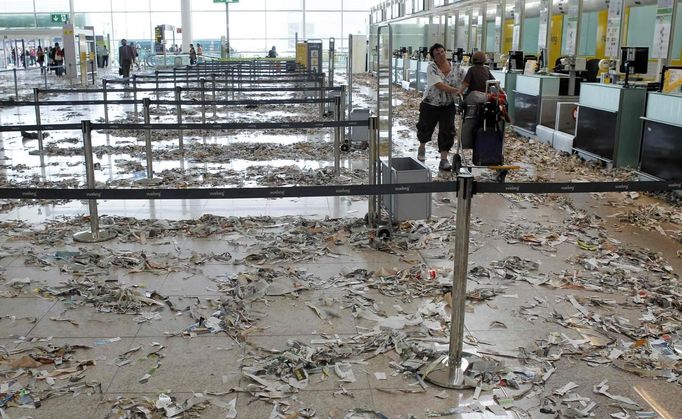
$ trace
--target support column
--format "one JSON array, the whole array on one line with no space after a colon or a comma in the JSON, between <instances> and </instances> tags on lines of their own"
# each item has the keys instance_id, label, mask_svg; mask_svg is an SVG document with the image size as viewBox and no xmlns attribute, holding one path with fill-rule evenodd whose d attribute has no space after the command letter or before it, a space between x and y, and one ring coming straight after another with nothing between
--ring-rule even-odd
<instances>
[{"instance_id":1,"label":"support column","mask_svg":"<svg viewBox=\"0 0 682 419\"><path fill-rule=\"evenodd\" d=\"M189 44L193 42L192 39L192 17L191 0L181 0L181 21L182 37L183 39L182 44L182 48L183 52L189 52Z\"/></svg>"},{"instance_id":2,"label":"support column","mask_svg":"<svg viewBox=\"0 0 682 419\"><path fill-rule=\"evenodd\" d=\"M75 21L75 13L74 0L69 0L69 22L72 23L76 28ZM35 12L35 7L34 10Z\"/></svg>"},{"instance_id":3,"label":"support column","mask_svg":"<svg viewBox=\"0 0 682 419\"><path fill-rule=\"evenodd\" d=\"M76 63L77 60L75 35L74 27L75 27L73 23L67 23L63 25L63 35L61 47L64 51L64 58L63 65L66 72L66 77L74 81L76 81L78 77L78 69Z\"/></svg>"}]
</instances>

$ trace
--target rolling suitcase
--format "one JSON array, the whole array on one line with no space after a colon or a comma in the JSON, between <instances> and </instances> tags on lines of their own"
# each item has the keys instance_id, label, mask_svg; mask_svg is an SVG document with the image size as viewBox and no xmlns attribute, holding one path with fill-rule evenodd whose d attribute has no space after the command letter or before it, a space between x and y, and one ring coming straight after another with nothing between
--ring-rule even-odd
<instances>
[{"instance_id":1,"label":"rolling suitcase","mask_svg":"<svg viewBox=\"0 0 682 419\"><path fill-rule=\"evenodd\" d=\"M482 105L479 110L479 123L474 132L473 145L473 161L474 165L487 166L502 165L504 162L503 151L504 129L504 121L499 116L499 111L496 104L488 102Z\"/></svg>"}]
</instances>

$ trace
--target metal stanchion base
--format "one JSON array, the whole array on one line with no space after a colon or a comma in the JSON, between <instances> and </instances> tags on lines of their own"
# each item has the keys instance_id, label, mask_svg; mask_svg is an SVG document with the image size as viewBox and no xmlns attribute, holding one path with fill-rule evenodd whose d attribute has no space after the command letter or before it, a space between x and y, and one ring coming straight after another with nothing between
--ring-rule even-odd
<instances>
[{"instance_id":1,"label":"metal stanchion base","mask_svg":"<svg viewBox=\"0 0 682 419\"><path fill-rule=\"evenodd\" d=\"M116 237L117 233L112 230L100 230L95 234L88 230L89 231L83 231L73 234L73 240L77 242L90 243L96 243L110 240Z\"/></svg>"},{"instance_id":2,"label":"metal stanchion base","mask_svg":"<svg viewBox=\"0 0 682 419\"><path fill-rule=\"evenodd\" d=\"M450 389L459 389L476 388L477 382L473 380L469 380L465 379L465 374L473 362L482 359L474 353L464 352L462 357L460 366L456 368L454 376L452 380L450 378L450 372L448 358L447 354L441 356L426 367L423 373L423 378L427 381L437 386Z\"/></svg>"}]
</instances>

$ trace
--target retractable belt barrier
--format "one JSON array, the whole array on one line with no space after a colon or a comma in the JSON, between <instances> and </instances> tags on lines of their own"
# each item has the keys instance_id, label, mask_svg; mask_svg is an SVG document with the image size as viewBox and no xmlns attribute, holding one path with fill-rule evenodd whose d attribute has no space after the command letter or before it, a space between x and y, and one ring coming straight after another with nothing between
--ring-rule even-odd
<instances>
[{"instance_id":1,"label":"retractable belt barrier","mask_svg":"<svg viewBox=\"0 0 682 419\"><path fill-rule=\"evenodd\" d=\"M270 83L284 83L307 82L317 82L324 77L274 77L264 74L262 79L255 80L253 76L249 74L248 77L216 78L215 81L223 83L227 82L238 81L244 83L249 81L267 84ZM188 77L185 75L174 77L159 76L158 78L154 76L144 76L136 75L137 84L149 84L158 82L169 83L174 81L179 82L185 82L190 81L195 82L204 77L208 80L212 80L211 75L219 75L223 77L225 74L214 73L204 74L200 73L198 78L196 73L191 73L193 77ZM106 79L107 83L116 84L125 84L130 83L131 79L127 80L119 79ZM209 76L208 79L204 76Z\"/></svg>"},{"instance_id":2,"label":"retractable belt barrier","mask_svg":"<svg viewBox=\"0 0 682 419\"><path fill-rule=\"evenodd\" d=\"M284 123L278 122L236 123L212 123L208 124L196 123L163 123L147 124L133 123L111 124L91 123L92 130L142 130L146 129L163 130L221 130L244 129L287 129L296 128L300 129L309 128L321 128L354 127L368 126L368 121L364 120L345 120L341 121L299 122L288 122ZM0 132L14 132L35 130L50 131L78 130L82 128L80 123L64 124L18 125L4 125L0 126Z\"/></svg>"},{"instance_id":3,"label":"retractable belt barrier","mask_svg":"<svg viewBox=\"0 0 682 419\"><path fill-rule=\"evenodd\" d=\"M82 189L28 188L0 188L0 199L67 199L71 200L102 199L118 200L123 199L243 199L266 198L347 196L457 192L458 181L438 182L365 185L344 185L230 188L146 189L142 188L126 189ZM510 193L527 194L612 192L635 191L665 191L682 190L682 183L659 181L627 182L565 183L523 183L503 184L473 181L473 194L496 193Z\"/></svg>"},{"instance_id":4,"label":"retractable belt barrier","mask_svg":"<svg viewBox=\"0 0 682 419\"><path fill-rule=\"evenodd\" d=\"M267 88L245 87L238 88L234 87L227 88L223 87L222 88L216 87L215 91L225 92L226 91L249 92L286 92L311 91L311 87L283 87ZM104 89L91 89L78 88L74 89L40 89L40 93L46 94L61 93L103 93ZM176 88L170 87L165 88L146 88L134 89L130 88L126 89L107 89L106 93L129 92L174 92ZM183 93L194 92L213 92L214 88L191 88L183 87ZM327 86L323 87L316 87L315 90L334 91L341 91L343 86ZM3 103L13 103L11 102L0 102Z\"/></svg>"},{"instance_id":5,"label":"retractable belt barrier","mask_svg":"<svg viewBox=\"0 0 682 419\"><path fill-rule=\"evenodd\" d=\"M179 104L184 105L257 105L280 104L308 104L333 103L335 99L331 98L321 99L312 98L308 99L273 99L251 100L182 100L178 101L172 100L151 100L149 104L156 105L175 105ZM136 104L142 103L144 98L137 99L103 100L100 99L68 101L42 101L38 102L32 101L12 102L4 101L0 101L0 107L45 106L59 106L98 105L109 104L113 105Z\"/></svg>"}]
</instances>

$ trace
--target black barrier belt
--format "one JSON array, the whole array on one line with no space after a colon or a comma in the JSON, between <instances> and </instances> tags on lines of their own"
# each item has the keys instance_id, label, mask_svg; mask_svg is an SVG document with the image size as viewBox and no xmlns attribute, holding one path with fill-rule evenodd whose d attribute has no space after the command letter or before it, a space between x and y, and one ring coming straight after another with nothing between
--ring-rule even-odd
<instances>
[{"instance_id":1,"label":"black barrier belt","mask_svg":"<svg viewBox=\"0 0 682 419\"><path fill-rule=\"evenodd\" d=\"M452 192L456 190L457 182L430 182L428 183L394 184L386 185L339 185L317 186L267 187L258 188L172 189L58 189L30 188L18 189L0 188L0 199L66 199L71 200L94 199L109 199L113 200L126 199L235 199L258 198L309 197L397 194Z\"/></svg>"},{"instance_id":2,"label":"black barrier belt","mask_svg":"<svg viewBox=\"0 0 682 419\"><path fill-rule=\"evenodd\" d=\"M278 123L274 122L244 123L212 123L208 124L196 123L179 124L175 123L141 124L130 123L116 124L91 123L91 130L121 130L125 129L134 130L150 129L155 130L219 130L242 129L286 129L325 128L348 127L364 127L369 126L369 120L346 120L341 121L299 122ZM81 123L76 124L55 124L33 125L0 125L0 132L11 132L41 130L46 131L73 130L81 130Z\"/></svg>"},{"instance_id":3,"label":"black barrier belt","mask_svg":"<svg viewBox=\"0 0 682 419\"><path fill-rule=\"evenodd\" d=\"M180 104L185 105L214 105L212 104L221 105L256 105L279 104L309 104L332 103L336 100L333 98L328 98L324 99L279 99L257 100L221 100L217 101L185 100L178 101L168 100L151 100L149 104L172 105ZM111 103L108 100L107 103Z\"/></svg>"},{"instance_id":4,"label":"black barrier belt","mask_svg":"<svg viewBox=\"0 0 682 419\"><path fill-rule=\"evenodd\" d=\"M293 79L305 81L318 81L324 79L320 76L310 76L306 73L292 74L250 73L242 73L245 77L242 78L257 77L261 77L265 79L281 81ZM162 74L160 73L158 77L154 74L148 75L137 75L136 80L145 80L146 83L149 80L175 80L188 79L187 74L186 73L168 74ZM196 76L203 77L207 77L216 76L216 79L220 78L224 78L226 69L225 71L203 72L191 72L190 75L192 80L198 80ZM107 79L107 83L120 83L125 81L118 79ZM228 81L238 77L240 73L230 72L227 73L237 76L228 78Z\"/></svg>"},{"instance_id":5,"label":"black barrier belt","mask_svg":"<svg viewBox=\"0 0 682 419\"><path fill-rule=\"evenodd\" d=\"M309 87L287 87L265 88L248 87L242 88L218 88L214 89L210 88L192 88L182 87L182 93L202 92L223 92L227 91L244 92L285 92L308 91L314 90L316 92L321 89L327 91L342 91L342 86L327 86L323 88L313 86ZM126 89L106 89L107 93L127 92L131 93L136 92L140 93L145 92L174 92L176 88L147 88L135 89L130 88ZM51 94L54 93L103 93L104 89L40 89L39 93Z\"/></svg>"},{"instance_id":6,"label":"black barrier belt","mask_svg":"<svg viewBox=\"0 0 682 419\"><path fill-rule=\"evenodd\" d=\"M278 79L267 78L261 79L254 79L250 77L236 77L231 79L219 78L214 79L212 78L203 78L205 82L228 83L258 83L265 84L288 83L317 83L323 79L295 78L286 79L282 78ZM183 77L173 78L163 78L159 77L158 79L152 78L136 79L135 84L154 84L157 80L161 83L168 83L172 82L183 83L201 83L201 78L192 77L192 78ZM127 82L120 80L108 80L106 84L133 84L132 81Z\"/></svg>"},{"instance_id":7,"label":"black barrier belt","mask_svg":"<svg viewBox=\"0 0 682 419\"><path fill-rule=\"evenodd\" d=\"M0 125L0 132L12 132L27 131L40 130L44 131L77 130L81 129L81 123L72 123L70 124L53 124L31 125Z\"/></svg>"},{"instance_id":8,"label":"black barrier belt","mask_svg":"<svg viewBox=\"0 0 682 419\"><path fill-rule=\"evenodd\" d=\"M316 99L313 98L309 99L274 99L252 100L236 100L232 101L228 100L211 101L189 100L173 101L175 100L151 100L149 104L175 105L179 104L186 105L254 105L281 104L308 104L331 103L335 102L335 98ZM131 99L113 100L109 100L105 101L101 99L69 101L42 101L38 102L30 101L14 102L0 101L0 107L45 106L67 106L90 105L112 105L139 104L143 103L143 97L136 100Z\"/></svg>"},{"instance_id":9,"label":"black barrier belt","mask_svg":"<svg viewBox=\"0 0 682 419\"><path fill-rule=\"evenodd\" d=\"M174 123L142 124L112 124L92 123L92 130L99 130L137 129L176 130L218 130L241 129L285 129L292 128L296 129L313 128L325 128L348 127L369 126L369 119L365 120L328 121L310 122L289 122L285 123L273 122L239 123L212 123L208 124L196 123L184 123L180 124Z\"/></svg>"},{"instance_id":10,"label":"black barrier belt","mask_svg":"<svg viewBox=\"0 0 682 419\"><path fill-rule=\"evenodd\" d=\"M57 189L35 188L0 188L0 199L66 199L70 200L95 199L235 199L258 198L310 197L377 195L453 192L457 190L457 182L438 182L372 185L345 185L233 188L155 189ZM475 193L577 193L639 191L666 191L682 189L682 184L678 182L646 181L644 182L599 182L591 183L503 184L474 182Z\"/></svg>"},{"instance_id":11,"label":"black barrier belt","mask_svg":"<svg viewBox=\"0 0 682 419\"><path fill-rule=\"evenodd\" d=\"M105 101L100 99L94 100L89 100L66 101L45 101L35 102L31 101L21 102L14 102L0 101L0 107L13 107L34 106L38 105L41 106L67 106L90 105L101 105L105 104L118 105L129 104L142 103L142 99L135 100L131 99L115 100L109 100Z\"/></svg>"},{"instance_id":12,"label":"black barrier belt","mask_svg":"<svg viewBox=\"0 0 682 419\"><path fill-rule=\"evenodd\" d=\"M600 182L578 183L502 183L474 182L474 193L523 193L534 194L557 193L577 193L610 192L643 191L665 191L682 190L682 182L652 181L636 181L632 182Z\"/></svg>"}]
</instances>

